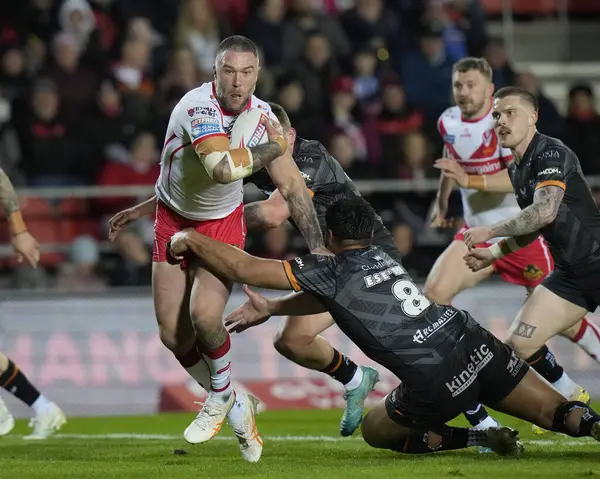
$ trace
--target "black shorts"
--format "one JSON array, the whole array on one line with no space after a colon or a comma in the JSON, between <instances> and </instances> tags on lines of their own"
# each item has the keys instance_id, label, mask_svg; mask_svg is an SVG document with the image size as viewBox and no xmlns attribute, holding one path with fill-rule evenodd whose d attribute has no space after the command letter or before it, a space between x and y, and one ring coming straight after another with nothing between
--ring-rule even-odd
<instances>
[{"instance_id":1,"label":"black shorts","mask_svg":"<svg viewBox=\"0 0 600 479\"><path fill-rule=\"evenodd\" d=\"M402 264L402 257L399 250L396 246L394 239L392 235L389 231L381 222L377 221L375 225L372 242L373 245L379 247L394 260L400 264Z\"/></svg>"},{"instance_id":2,"label":"black shorts","mask_svg":"<svg viewBox=\"0 0 600 479\"><path fill-rule=\"evenodd\" d=\"M567 268L557 265L550 275L546 277L541 284L556 295L574 304L582 307L593 313L600 304L600 260L596 259L572 268Z\"/></svg>"},{"instance_id":3,"label":"black shorts","mask_svg":"<svg viewBox=\"0 0 600 479\"><path fill-rule=\"evenodd\" d=\"M517 356L513 350L476 323L471 318L461 339L451 355L433 371L429 371L428 378L421 387L417 385L410 387L402 384L388 395L385 402L386 409L389 417L400 425L416 429L438 428L467 410L473 408L478 402L492 407L510 394L523 378L529 369L528 364Z\"/></svg>"}]
</instances>

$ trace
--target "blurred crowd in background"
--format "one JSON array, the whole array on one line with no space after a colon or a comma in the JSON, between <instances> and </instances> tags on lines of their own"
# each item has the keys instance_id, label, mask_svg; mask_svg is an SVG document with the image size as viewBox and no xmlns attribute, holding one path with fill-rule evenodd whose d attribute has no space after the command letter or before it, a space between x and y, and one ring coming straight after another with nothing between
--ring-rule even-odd
<instances>
[{"instance_id":1,"label":"blurred crowd in background","mask_svg":"<svg viewBox=\"0 0 600 479\"><path fill-rule=\"evenodd\" d=\"M539 131L564 139L579 155L585 174L600 174L600 119L595 110L592 89L585 84L571 86L568 115L561 116L531 73L515 71L501 41L487 36L485 14L478 0L108 0L25 0L0 3L0 164L17 186L45 187L95 185L153 185L158 175L160 153L170 112L185 92L210 79L217 45L224 37L236 33L246 35L259 45L262 65L256 96L280 103L287 111L299 136L322 141L353 179L417 179L438 177L431 164L441 153L441 140L436 130L437 117L451 104L451 71L453 63L466 55L484 56L493 67L495 87L517 84L537 95L540 103ZM106 218L135 201L131 198L109 198L80 204L36 203L31 209L60 219L70 215L78 226L64 226L50 239L70 241L71 246L66 252L45 256L45 267L33 275L15 270L9 285L78 288L149 284L152 221L142 222L119 240L116 253L103 251L98 245L106 239ZM417 192L369 197L393 232L410 268L418 277L426 274L440 249L440 241L427 241L426 216L435 192ZM251 238L249 250L281 259L304 251L304 243L285 226ZM425 238L415 254L414 237ZM45 234L54 227L45 222Z\"/></svg>"}]
</instances>

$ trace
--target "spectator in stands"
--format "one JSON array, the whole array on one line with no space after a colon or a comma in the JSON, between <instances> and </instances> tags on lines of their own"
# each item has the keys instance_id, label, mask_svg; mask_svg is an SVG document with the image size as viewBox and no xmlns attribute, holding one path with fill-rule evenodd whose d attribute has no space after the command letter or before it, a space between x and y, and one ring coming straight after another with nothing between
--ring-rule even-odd
<instances>
[{"instance_id":1,"label":"spectator in stands","mask_svg":"<svg viewBox=\"0 0 600 479\"><path fill-rule=\"evenodd\" d=\"M293 259L296 255L296 253L290 250L290 233L288 225L285 222L282 226L265 231L263 238L261 251L258 256L269 259L288 260Z\"/></svg>"},{"instance_id":2,"label":"spectator in stands","mask_svg":"<svg viewBox=\"0 0 600 479\"><path fill-rule=\"evenodd\" d=\"M326 38L332 56L343 60L351 54L351 46L346 35L335 17L323 14L316 9L312 0L292 0L285 23L285 29L283 41L283 52L284 66L288 69L293 67L306 51L306 47L313 32L318 31Z\"/></svg>"},{"instance_id":3,"label":"spectator in stands","mask_svg":"<svg viewBox=\"0 0 600 479\"><path fill-rule=\"evenodd\" d=\"M584 173L588 175L596 175L600 174L600 117L597 112L595 106L595 100L592 88L587 84L579 84L572 87L569 92L569 98L568 115L566 121L566 134L565 141L573 150L577 155L580 161Z\"/></svg>"},{"instance_id":4,"label":"spectator in stands","mask_svg":"<svg viewBox=\"0 0 600 479\"><path fill-rule=\"evenodd\" d=\"M161 93L161 97L169 96L170 92L177 91L180 97L197 86L202 83L200 73L195 61L193 53L188 46L184 45L171 51L169 63L160 85Z\"/></svg>"},{"instance_id":5,"label":"spectator in stands","mask_svg":"<svg viewBox=\"0 0 600 479\"><path fill-rule=\"evenodd\" d=\"M19 168L19 164L21 160L21 149L19 145L18 137L15 131L12 120L12 113L13 109L10 100L3 96L3 92L0 85L0 168L11 178L11 182L16 186L24 184L25 180L23 175Z\"/></svg>"},{"instance_id":6,"label":"spectator in stands","mask_svg":"<svg viewBox=\"0 0 600 479\"><path fill-rule=\"evenodd\" d=\"M97 274L100 256L99 250L99 246L96 240L90 236L79 236L71 244L68 255L69 261L60 265L54 284L54 287L61 290L70 292L97 291L105 289L107 285L106 281Z\"/></svg>"},{"instance_id":7,"label":"spectator in stands","mask_svg":"<svg viewBox=\"0 0 600 479\"><path fill-rule=\"evenodd\" d=\"M481 56L483 53L483 48L486 42L486 38L485 13L479 1L477 0L449 0L450 16L459 29L460 29L466 34L467 50L468 54L472 56Z\"/></svg>"},{"instance_id":8,"label":"spectator in stands","mask_svg":"<svg viewBox=\"0 0 600 479\"><path fill-rule=\"evenodd\" d=\"M400 71L408 101L423 110L430 121L436 121L439 116L451 103L451 84L453 60L446 53L442 37L444 26L436 22L423 24L419 34L419 49L411 52L401 61Z\"/></svg>"},{"instance_id":9,"label":"spectator in stands","mask_svg":"<svg viewBox=\"0 0 600 479\"><path fill-rule=\"evenodd\" d=\"M356 162L357 158L353 139L342 131L338 131L332 135L326 145L331 155L335 158L350 177L355 179L360 178L372 178L377 176L377 172L375 168L369 168L367 163Z\"/></svg>"},{"instance_id":10,"label":"spectator in stands","mask_svg":"<svg viewBox=\"0 0 600 479\"><path fill-rule=\"evenodd\" d=\"M492 68L493 70L493 82L496 89L497 90L506 86L511 86L516 84L516 74L513 69L508 60L508 56L502 40L497 38L492 38L486 44L484 50L484 56Z\"/></svg>"},{"instance_id":11,"label":"spectator in stands","mask_svg":"<svg viewBox=\"0 0 600 479\"><path fill-rule=\"evenodd\" d=\"M80 175L78 162L85 161L85 155L80 155L77 146L77 135L69 123L63 120L59 114L60 100L57 87L50 79L39 79L34 86L32 96L32 113L21 115L17 121L17 130L23 155L22 168L31 186L68 186L85 184L85 180Z\"/></svg>"},{"instance_id":12,"label":"spectator in stands","mask_svg":"<svg viewBox=\"0 0 600 479\"><path fill-rule=\"evenodd\" d=\"M375 111L380 93L381 83L378 72L378 60L374 51L368 48L358 51L354 57L354 95L365 111L371 112Z\"/></svg>"},{"instance_id":13,"label":"spectator in stands","mask_svg":"<svg viewBox=\"0 0 600 479\"><path fill-rule=\"evenodd\" d=\"M296 79L290 76L281 78L277 87L277 103L283 106L289 117L292 125L296 130L298 137L309 139L314 139L321 136L321 117L308 110L305 105L305 94L301 83Z\"/></svg>"},{"instance_id":14,"label":"spectator in stands","mask_svg":"<svg viewBox=\"0 0 600 479\"><path fill-rule=\"evenodd\" d=\"M159 159L159 153L154 136L147 132L141 132L133 140L129 154L125 157L112 159L107 162L97 183L101 186L154 186L160 172ZM128 284L149 284L150 279L152 234L152 221L147 218L142 221L136 222L134 226L118 236L115 243L125 262L127 271L129 277ZM99 199L97 203L103 214L107 215L107 219L115 213L131 205L131 197L118 198L112 197Z\"/></svg>"},{"instance_id":15,"label":"spectator in stands","mask_svg":"<svg viewBox=\"0 0 600 479\"><path fill-rule=\"evenodd\" d=\"M28 13L28 17L25 26L26 33L37 38L44 44L48 44L53 36L59 28L58 23L58 19L55 15L56 2L53 0L32 0L31 7Z\"/></svg>"},{"instance_id":16,"label":"spectator in stands","mask_svg":"<svg viewBox=\"0 0 600 479\"><path fill-rule=\"evenodd\" d=\"M13 107L23 107L22 103L26 98L30 84L29 79L25 70L25 63L22 49L15 45L11 45L3 51L1 55L0 78L0 88L3 98L9 101Z\"/></svg>"},{"instance_id":17,"label":"spectator in stands","mask_svg":"<svg viewBox=\"0 0 600 479\"><path fill-rule=\"evenodd\" d=\"M339 66L336 58L332 57L330 45L326 36L318 31L314 31L307 36L306 46L303 57L298 61L293 73L302 85L305 95L305 106L312 112L317 112L322 113L326 102L326 93L333 79L339 75Z\"/></svg>"},{"instance_id":18,"label":"spectator in stands","mask_svg":"<svg viewBox=\"0 0 600 479\"><path fill-rule=\"evenodd\" d=\"M403 140L405 135L420 130L424 122L424 116L422 112L407 104L405 92L401 84L391 78L385 83L382 94L382 107L377 126L381 142L382 159L384 164L389 165L394 165L401 152Z\"/></svg>"},{"instance_id":19,"label":"spectator in stands","mask_svg":"<svg viewBox=\"0 0 600 479\"><path fill-rule=\"evenodd\" d=\"M138 128L135 122L127 116L122 104L122 95L115 80L111 78L107 78L101 82L96 98L96 101L82 121L82 138L87 149L86 176L92 180L96 180L106 159L116 154L130 144L132 139Z\"/></svg>"},{"instance_id":20,"label":"spectator in stands","mask_svg":"<svg viewBox=\"0 0 600 479\"><path fill-rule=\"evenodd\" d=\"M98 78L94 72L80 62L80 51L76 37L68 33L59 33L53 38L52 47L54 61L47 71L47 75L54 81L58 88L59 95L61 99L61 112L68 121L73 121L79 118L82 113L92 101L98 85Z\"/></svg>"},{"instance_id":21,"label":"spectator in stands","mask_svg":"<svg viewBox=\"0 0 600 479\"><path fill-rule=\"evenodd\" d=\"M261 0L257 9L250 17L244 25L244 34L258 44L263 52L265 65L272 69L278 69L282 68L284 60L284 33L286 28L283 23L286 12L286 5L284 0Z\"/></svg>"},{"instance_id":22,"label":"spectator in stands","mask_svg":"<svg viewBox=\"0 0 600 479\"><path fill-rule=\"evenodd\" d=\"M355 6L340 15L340 22L352 44L354 52L367 48L381 49L396 55L402 55L406 42L404 34L407 30L393 11L387 8L382 0L357 0Z\"/></svg>"},{"instance_id":23,"label":"spectator in stands","mask_svg":"<svg viewBox=\"0 0 600 479\"><path fill-rule=\"evenodd\" d=\"M186 45L191 49L194 54L197 65L204 81L212 79L212 69L217 48L222 38L228 35L228 31L227 26L218 18L209 0L187 0L183 4L180 14L177 29L175 36L175 42L176 46Z\"/></svg>"},{"instance_id":24,"label":"spectator in stands","mask_svg":"<svg viewBox=\"0 0 600 479\"><path fill-rule=\"evenodd\" d=\"M402 146L402 156L394 163L390 163L387 177L393 177L406 179L421 180L426 178L435 176L435 172L433 168L433 155L429 144L425 136L420 132L416 131L411 133L405 134Z\"/></svg>"},{"instance_id":25,"label":"spectator in stands","mask_svg":"<svg viewBox=\"0 0 600 479\"><path fill-rule=\"evenodd\" d=\"M150 62L151 45L148 39L137 37L126 39L123 45L119 62L113 65L112 72L119 84L119 88L123 94L124 106L128 116L141 123L148 120L152 114L155 89L152 79L152 74Z\"/></svg>"},{"instance_id":26,"label":"spectator in stands","mask_svg":"<svg viewBox=\"0 0 600 479\"><path fill-rule=\"evenodd\" d=\"M162 71L166 66L167 59L169 55L169 48L164 37L154 29L149 19L142 16L135 16L129 20L127 27L127 37L133 39L138 39L147 43L150 48L150 60L149 62L152 67L153 71Z\"/></svg>"},{"instance_id":27,"label":"spectator in stands","mask_svg":"<svg viewBox=\"0 0 600 479\"><path fill-rule=\"evenodd\" d=\"M543 94L538 79L530 72L524 72L517 75L517 85L535 96L538 100L539 108L538 120L536 126L539 131L544 134L563 139L565 134L565 125L564 120L551 100Z\"/></svg>"},{"instance_id":28,"label":"spectator in stands","mask_svg":"<svg viewBox=\"0 0 600 479\"><path fill-rule=\"evenodd\" d=\"M428 22L437 22L443 26L442 36L447 54L455 61L468 56L466 34L457 25L451 15L452 11L450 5L443 0L426 0L426 5L423 19Z\"/></svg>"},{"instance_id":29,"label":"spectator in stands","mask_svg":"<svg viewBox=\"0 0 600 479\"><path fill-rule=\"evenodd\" d=\"M89 65L99 67L99 71L104 64L105 58L100 42L100 35L96 27L96 22L94 14L90 5L86 0L65 0L60 7L59 16L59 23L62 31L73 36L77 49L80 53L81 59Z\"/></svg>"}]
</instances>

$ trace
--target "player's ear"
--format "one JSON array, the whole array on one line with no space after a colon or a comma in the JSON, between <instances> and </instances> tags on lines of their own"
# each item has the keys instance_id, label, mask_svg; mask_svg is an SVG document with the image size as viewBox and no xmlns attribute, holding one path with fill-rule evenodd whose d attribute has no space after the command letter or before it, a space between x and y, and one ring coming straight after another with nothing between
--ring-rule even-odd
<instances>
[{"instance_id":1,"label":"player's ear","mask_svg":"<svg viewBox=\"0 0 600 479\"><path fill-rule=\"evenodd\" d=\"M538 119L538 112L536 111L534 111L530 118L531 118L531 125L529 126L532 126L536 124Z\"/></svg>"},{"instance_id":2,"label":"player's ear","mask_svg":"<svg viewBox=\"0 0 600 479\"><path fill-rule=\"evenodd\" d=\"M296 131L293 127L289 127L287 132L286 134L288 145L293 146L295 142L297 135Z\"/></svg>"},{"instance_id":3,"label":"player's ear","mask_svg":"<svg viewBox=\"0 0 600 479\"><path fill-rule=\"evenodd\" d=\"M215 80L217 76L217 71L216 66L217 65L213 64L213 76Z\"/></svg>"},{"instance_id":4,"label":"player's ear","mask_svg":"<svg viewBox=\"0 0 600 479\"><path fill-rule=\"evenodd\" d=\"M495 90L495 85L492 83L490 83L488 87L488 89L487 93L490 97L494 95L493 94Z\"/></svg>"}]
</instances>

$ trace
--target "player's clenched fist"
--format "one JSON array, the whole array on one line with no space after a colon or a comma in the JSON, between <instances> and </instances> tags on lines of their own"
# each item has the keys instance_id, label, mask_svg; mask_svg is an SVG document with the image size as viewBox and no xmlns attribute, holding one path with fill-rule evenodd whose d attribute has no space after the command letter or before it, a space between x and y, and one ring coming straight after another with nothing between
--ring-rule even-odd
<instances>
[{"instance_id":1,"label":"player's clenched fist","mask_svg":"<svg viewBox=\"0 0 600 479\"><path fill-rule=\"evenodd\" d=\"M487 248L476 248L469 251L464 257L465 262L471 271L476 272L481 270L492 264L495 259L492 252Z\"/></svg>"}]
</instances>

